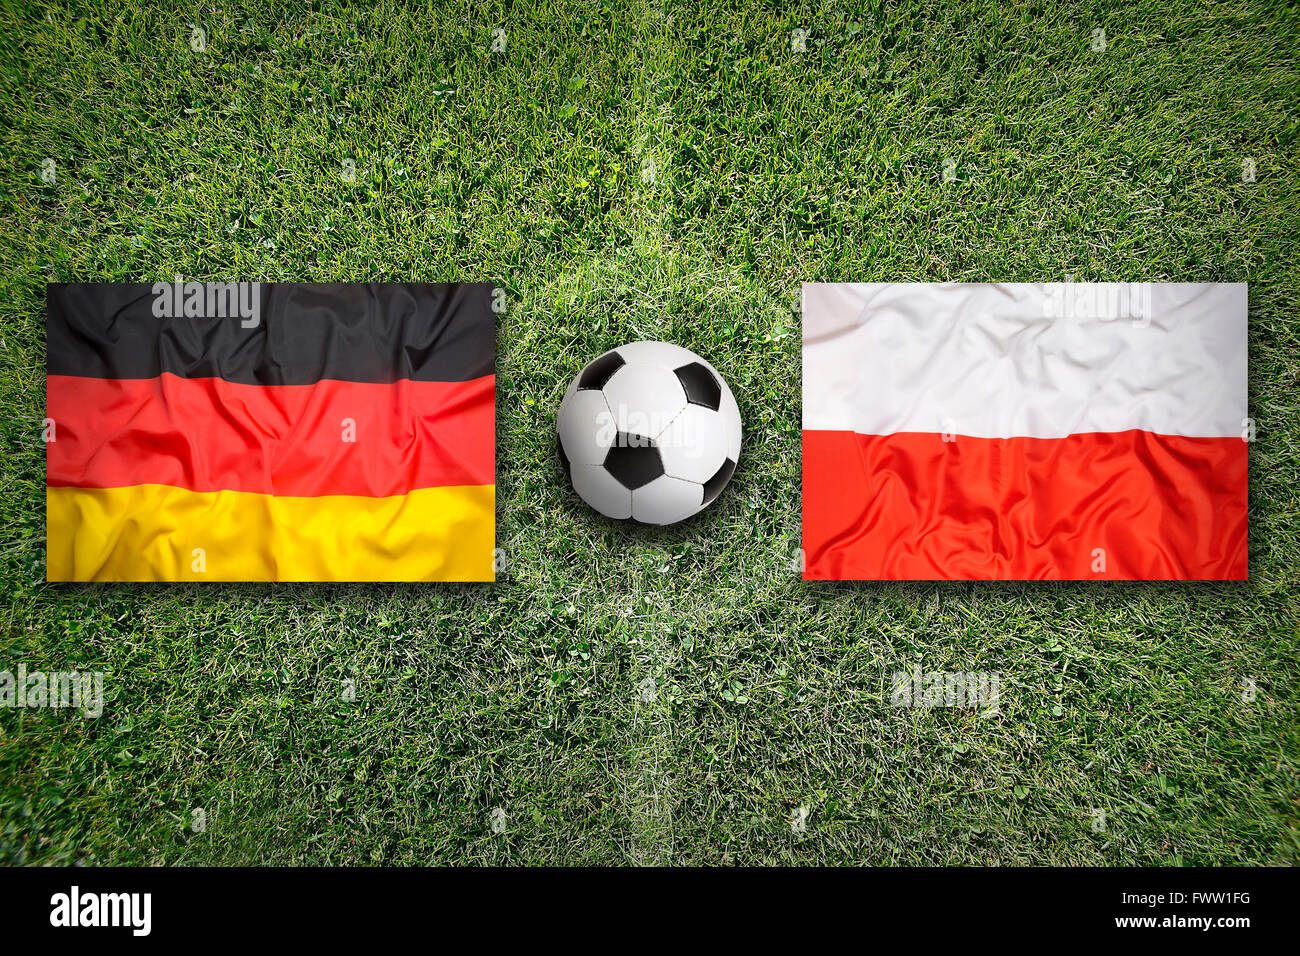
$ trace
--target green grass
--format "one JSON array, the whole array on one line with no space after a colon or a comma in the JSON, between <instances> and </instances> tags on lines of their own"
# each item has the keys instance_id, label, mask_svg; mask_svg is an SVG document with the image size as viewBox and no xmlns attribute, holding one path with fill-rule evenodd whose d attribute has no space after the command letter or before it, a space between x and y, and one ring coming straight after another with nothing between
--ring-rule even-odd
<instances>
[{"instance_id":1,"label":"green grass","mask_svg":"<svg viewBox=\"0 0 1300 956\"><path fill-rule=\"evenodd\" d=\"M0 3L0 471L1 668L105 669L110 701L98 721L53 711L0 710L0 863L816 863L1259 864L1299 859L1300 635L1300 195L1297 184L1300 13L1278 2L915 3L739 6L705 15L689 3L179 5L16 4ZM43 318L46 281L166 279L174 276L282 280L499 280L512 294L499 331L499 536L509 567L496 587L49 587L43 578ZM1260 432L1251 454L1251 580L1242 585L825 585L799 582L799 316L791 307L801 280L1060 280L1219 280L1251 283L1251 408ZM704 354L729 376L748 429L741 467L726 494L698 520L659 532L604 523L577 502L554 461L553 414L565 384L586 358L629 339L673 339ZM1005 680L999 714L891 708L889 675L918 663L930 670L998 670ZM190 50L191 24L207 31L206 51ZM507 52L490 52L494 28L507 29ZM1092 29L1105 28L1108 50L1090 50ZM808 31L806 52L790 49L793 29Z\"/></svg>"}]
</instances>

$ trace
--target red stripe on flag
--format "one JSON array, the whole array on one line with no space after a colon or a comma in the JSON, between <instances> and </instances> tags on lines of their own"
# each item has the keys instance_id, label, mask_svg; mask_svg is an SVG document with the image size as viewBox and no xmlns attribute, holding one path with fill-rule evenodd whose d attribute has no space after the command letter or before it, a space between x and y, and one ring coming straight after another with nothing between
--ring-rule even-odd
<instances>
[{"instance_id":1,"label":"red stripe on flag","mask_svg":"<svg viewBox=\"0 0 1300 956\"><path fill-rule=\"evenodd\" d=\"M1247 575L1247 444L1237 438L1180 437L1135 431L1080 434L1061 439L958 437L949 443L933 432L875 436L839 431L803 431L803 534L807 579L1245 579Z\"/></svg>"},{"instance_id":2,"label":"red stripe on flag","mask_svg":"<svg viewBox=\"0 0 1300 956\"><path fill-rule=\"evenodd\" d=\"M47 445L47 485L104 488L160 483L201 492L227 490L290 496L345 495L387 497L420 488L494 484L494 376L462 382L401 382L380 384L324 380L309 385L255 386L211 378L184 379L165 373L158 378L121 380L62 376L47 376L47 415L55 422L55 440Z\"/></svg>"}]
</instances>

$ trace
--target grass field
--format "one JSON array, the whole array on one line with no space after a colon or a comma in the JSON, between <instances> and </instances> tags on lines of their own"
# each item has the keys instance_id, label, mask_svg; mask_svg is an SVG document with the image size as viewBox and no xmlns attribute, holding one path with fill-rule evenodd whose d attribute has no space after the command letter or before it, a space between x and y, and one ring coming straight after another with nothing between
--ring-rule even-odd
<instances>
[{"instance_id":1,"label":"grass field","mask_svg":"<svg viewBox=\"0 0 1300 956\"><path fill-rule=\"evenodd\" d=\"M0 863L483 863L1294 864L1300 856L1300 356L1299 11L1281 3L1245 2L732 4L707 14L684 2L399 5L388 3L45 4L0 3L0 528L0 668L105 670L108 701L99 720L53 710L0 710ZM47 586L43 582L44 285L49 280L159 280L179 274L208 280L497 280L511 291L498 333L498 538L508 565L497 586ZM1251 304L1251 580L1237 585L826 585L799 581L799 319L794 300L802 280L1065 280L1249 281ZM591 355L635 338L668 338L701 352L729 376L748 429L740 470L721 500L685 526L655 532L600 521L569 491L554 455L554 412L567 381ZM999 712L890 707L890 675L912 667L1001 673Z\"/></svg>"}]
</instances>

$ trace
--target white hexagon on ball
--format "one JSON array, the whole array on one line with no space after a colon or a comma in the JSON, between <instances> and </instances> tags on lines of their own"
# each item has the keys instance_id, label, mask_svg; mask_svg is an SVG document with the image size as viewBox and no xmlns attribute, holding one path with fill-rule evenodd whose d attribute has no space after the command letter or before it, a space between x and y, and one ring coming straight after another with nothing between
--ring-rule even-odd
<instances>
[{"instance_id":1,"label":"white hexagon on ball","mask_svg":"<svg viewBox=\"0 0 1300 956\"><path fill-rule=\"evenodd\" d=\"M612 418L603 395L599 391L585 390L573 394L566 402L567 414L557 421L559 438L570 464L601 465L616 437L616 430L606 425Z\"/></svg>"},{"instance_id":2,"label":"white hexagon on ball","mask_svg":"<svg viewBox=\"0 0 1300 956\"><path fill-rule=\"evenodd\" d=\"M608 517L659 525L671 524L694 515L714 501L730 479L739 460L742 430L738 406L724 379L711 364L689 350L670 343L647 341L621 346L596 358L580 371L566 391L557 417L558 451L576 492L587 504Z\"/></svg>"},{"instance_id":3,"label":"white hexagon on ball","mask_svg":"<svg viewBox=\"0 0 1300 956\"><path fill-rule=\"evenodd\" d=\"M731 430L725 417L718 412L698 405L688 404L663 432L656 436L656 444L660 449L666 475L702 484L712 476L729 456L731 445Z\"/></svg>"},{"instance_id":4,"label":"white hexagon on ball","mask_svg":"<svg viewBox=\"0 0 1300 956\"><path fill-rule=\"evenodd\" d=\"M672 369L658 366L633 365L629 364L617 369L601 391L611 413L618 432L638 435L652 439L671 423L688 405L685 393ZM583 393L575 393L575 400Z\"/></svg>"}]
</instances>

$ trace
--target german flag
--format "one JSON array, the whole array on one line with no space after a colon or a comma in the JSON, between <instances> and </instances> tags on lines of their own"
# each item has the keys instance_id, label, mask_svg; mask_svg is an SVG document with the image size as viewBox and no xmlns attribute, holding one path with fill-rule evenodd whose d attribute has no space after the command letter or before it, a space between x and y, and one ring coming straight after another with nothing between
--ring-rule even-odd
<instances>
[{"instance_id":1,"label":"german flag","mask_svg":"<svg viewBox=\"0 0 1300 956\"><path fill-rule=\"evenodd\" d=\"M47 578L51 581L489 581L493 579L494 509L495 328L490 285L202 283L178 281L158 284L50 284L47 301Z\"/></svg>"}]
</instances>

